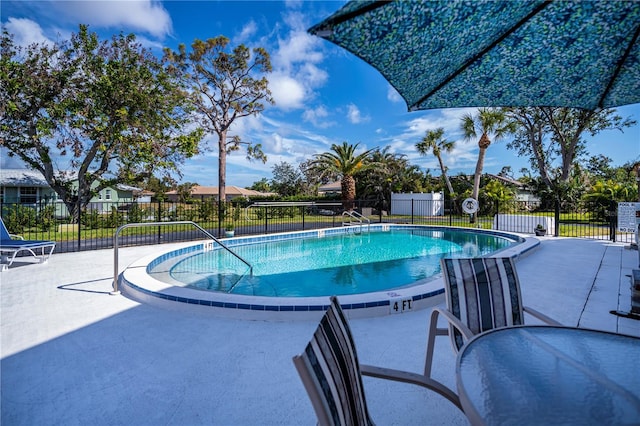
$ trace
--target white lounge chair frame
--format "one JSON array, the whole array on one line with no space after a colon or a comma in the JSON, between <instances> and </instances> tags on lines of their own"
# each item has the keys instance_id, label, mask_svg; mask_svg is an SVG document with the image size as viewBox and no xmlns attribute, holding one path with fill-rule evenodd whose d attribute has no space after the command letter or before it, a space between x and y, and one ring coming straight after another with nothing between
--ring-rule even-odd
<instances>
[{"instance_id":1,"label":"white lounge chair frame","mask_svg":"<svg viewBox=\"0 0 640 426\"><path fill-rule=\"evenodd\" d=\"M0 271L5 271L12 265L18 253L25 251L29 253L37 259L41 263L46 263L49 259L55 248L56 243L52 241L36 240L24 240L23 237L9 233L2 219L0 217Z\"/></svg>"}]
</instances>

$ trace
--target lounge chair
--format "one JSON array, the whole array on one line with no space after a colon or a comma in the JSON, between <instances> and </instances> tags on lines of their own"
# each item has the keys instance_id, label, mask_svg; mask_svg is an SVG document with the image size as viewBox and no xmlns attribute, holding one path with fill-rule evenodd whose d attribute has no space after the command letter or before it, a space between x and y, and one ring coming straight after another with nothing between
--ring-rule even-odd
<instances>
[{"instance_id":1,"label":"lounge chair","mask_svg":"<svg viewBox=\"0 0 640 426\"><path fill-rule=\"evenodd\" d=\"M348 324L337 298L334 296L312 339L302 354L294 357L293 361L311 401L320 425L361 425L372 424L367 407L361 375L364 375L423 386L440 394L449 400L461 410L460 402L456 394L441 383L419 374L359 364L355 346Z\"/></svg>"},{"instance_id":2,"label":"lounge chair","mask_svg":"<svg viewBox=\"0 0 640 426\"><path fill-rule=\"evenodd\" d=\"M27 251L37 259L41 263L46 263L54 250L56 243L52 241L36 240L26 240L22 237L10 234L1 218L0 219L0 271L7 270L12 264L17 254L22 251Z\"/></svg>"},{"instance_id":3,"label":"lounge chair","mask_svg":"<svg viewBox=\"0 0 640 426\"><path fill-rule=\"evenodd\" d=\"M447 309L436 308L432 311L428 335L425 369L425 377L430 377L436 335L450 335L454 352L457 353L464 343L476 334L496 328L520 325L524 324L524 316L525 312L547 324L556 325L560 324L539 312L522 305L519 281L514 262L511 258L470 258L442 259L441 263L444 280ZM448 328L437 328L438 316L444 317L448 322Z\"/></svg>"}]
</instances>

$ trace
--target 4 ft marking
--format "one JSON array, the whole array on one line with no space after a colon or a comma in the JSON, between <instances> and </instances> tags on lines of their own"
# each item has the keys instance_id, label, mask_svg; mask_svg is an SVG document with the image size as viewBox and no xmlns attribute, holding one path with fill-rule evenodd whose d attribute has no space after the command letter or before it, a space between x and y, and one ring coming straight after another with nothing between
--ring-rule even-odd
<instances>
[{"instance_id":1,"label":"4 ft marking","mask_svg":"<svg viewBox=\"0 0 640 426\"><path fill-rule=\"evenodd\" d=\"M396 299L398 300L393 300L391 304L391 313L401 313L403 312L412 310L412 300L410 299Z\"/></svg>"}]
</instances>

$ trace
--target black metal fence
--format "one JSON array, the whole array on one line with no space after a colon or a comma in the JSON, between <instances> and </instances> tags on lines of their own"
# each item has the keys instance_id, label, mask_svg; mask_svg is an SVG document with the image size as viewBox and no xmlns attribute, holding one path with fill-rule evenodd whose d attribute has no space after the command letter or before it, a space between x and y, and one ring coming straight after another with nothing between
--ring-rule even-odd
<instances>
[{"instance_id":1,"label":"black metal fence","mask_svg":"<svg viewBox=\"0 0 640 426\"><path fill-rule=\"evenodd\" d=\"M63 252L100 249L113 247L113 237L117 228L127 223L194 221L214 235L222 237L231 232L236 236L325 228L339 226L350 218L342 215L346 207L340 201L290 202L255 202L240 200L219 204L212 199L188 203L161 202L141 203L123 203L109 202L93 203L85 208L79 218L71 218L59 204L46 203L31 205L0 203L3 220L10 233L22 235L25 239L52 240L57 242L56 252ZM484 203L475 215L463 213L460 203L454 200L436 201L411 200L395 202L393 206L387 206L376 200L357 200L353 208L373 223L381 222L454 226L501 230L534 234L537 223L543 225L547 235L590 238L632 243L634 239L634 233L621 233L617 231L616 203L609 206L582 204L581 208L569 211L558 204L546 207L538 203L515 201L507 203ZM187 241L203 238L200 232L186 225L160 226L126 229L118 240L121 246Z\"/></svg>"}]
</instances>

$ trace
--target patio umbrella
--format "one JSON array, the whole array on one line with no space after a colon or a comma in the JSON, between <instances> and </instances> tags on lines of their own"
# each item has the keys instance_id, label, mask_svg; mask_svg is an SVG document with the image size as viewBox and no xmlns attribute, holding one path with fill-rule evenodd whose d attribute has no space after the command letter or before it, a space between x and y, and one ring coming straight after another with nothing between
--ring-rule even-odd
<instances>
[{"instance_id":1,"label":"patio umbrella","mask_svg":"<svg viewBox=\"0 0 640 426\"><path fill-rule=\"evenodd\" d=\"M592 109L612 107L640 102L640 1L597 0L593 1L563 0L552 1L534 0L519 1L507 0L431 0L382 2L368 1L351 1L327 19L309 29L310 33L320 36L348 50L376 68L404 98L410 110L457 107L522 106L553 106Z\"/></svg>"}]
</instances>

